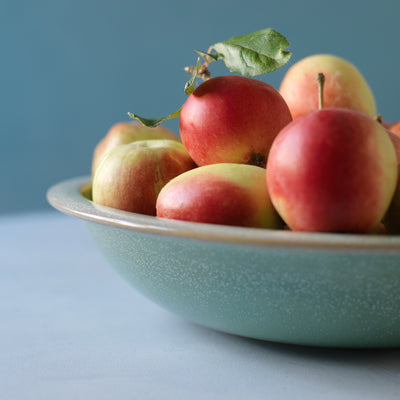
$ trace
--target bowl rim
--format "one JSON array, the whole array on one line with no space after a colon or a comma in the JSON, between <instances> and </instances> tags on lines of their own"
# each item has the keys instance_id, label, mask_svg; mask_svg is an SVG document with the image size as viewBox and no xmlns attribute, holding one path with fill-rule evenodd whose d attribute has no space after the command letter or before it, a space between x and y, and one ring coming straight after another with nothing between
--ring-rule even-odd
<instances>
[{"instance_id":1,"label":"bowl rim","mask_svg":"<svg viewBox=\"0 0 400 400\"><path fill-rule=\"evenodd\" d=\"M88 221L139 232L208 241L229 243L239 245L248 245L268 247L286 247L344 251L359 251L374 252L381 251L385 253L392 252L400 255L400 235L368 234L317 233L305 232L297 232L286 230L279 230L230 226L164 219L120 210L96 204L82 193L91 189L91 176L82 176L68 179L55 184L48 189L46 196L50 205L64 213Z\"/></svg>"}]
</instances>

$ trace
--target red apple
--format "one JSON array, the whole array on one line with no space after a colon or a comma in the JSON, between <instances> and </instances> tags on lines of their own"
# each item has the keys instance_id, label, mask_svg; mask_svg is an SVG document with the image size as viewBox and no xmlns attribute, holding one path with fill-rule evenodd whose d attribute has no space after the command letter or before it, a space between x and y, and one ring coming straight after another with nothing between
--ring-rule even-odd
<instances>
[{"instance_id":1,"label":"red apple","mask_svg":"<svg viewBox=\"0 0 400 400\"><path fill-rule=\"evenodd\" d=\"M244 164L220 163L200 167L184 173L171 180L160 192L156 205L158 217L206 223L266 228L281 228L283 224L272 204L269 197L266 184L266 172L264 168Z\"/></svg>"},{"instance_id":2,"label":"red apple","mask_svg":"<svg viewBox=\"0 0 400 400\"><path fill-rule=\"evenodd\" d=\"M154 128L150 128L136 121L131 121L129 122L118 122L111 127L105 136L96 146L93 154L92 163L92 176L94 176L95 171L101 160L107 152L119 145L130 143L134 141L156 139L167 139L180 141L177 135L168 129L162 126L158 126Z\"/></svg>"},{"instance_id":3,"label":"red apple","mask_svg":"<svg viewBox=\"0 0 400 400\"><path fill-rule=\"evenodd\" d=\"M298 118L281 131L272 146L267 166L267 182L272 202L283 219L291 229L302 231L335 232L350 232L365 233L374 230L381 222L393 198L398 176L396 154L392 143L384 128L375 120L362 113L350 109L328 108L309 113Z\"/></svg>"},{"instance_id":4,"label":"red apple","mask_svg":"<svg viewBox=\"0 0 400 400\"><path fill-rule=\"evenodd\" d=\"M95 203L127 211L156 216L156 208L155 208L157 197L162 187L173 178L184 172L196 167L193 161L182 144L176 141L168 140L148 140L146 141L138 141L118 146L107 153L97 168L93 181L92 195Z\"/></svg>"},{"instance_id":5,"label":"red apple","mask_svg":"<svg viewBox=\"0 0 400 400\"><path fill-rule=\"evenodd\" d=\"M183 143L198 166L219 163L237 163L255 165L265 167L266 162L271 144L280 130L292 120L288 107L278 91L268 84L258 80L237 76L219 76L204 82L188 97L181 110L179 125L180 136Z\"/></svg>"},{"instance_id":6,"label":"red apple","mask_svg":"<svg viewBox=\"0 0 400 400\"><path fill-rule=\"evenodd\" d=\"M396 122L389 125L388 128L391 132L400 137L400 120Z\"/></svg>"},{"instance_id":7,"label":"red apple","mask_svg":"<svg viewBox=\"0 0 400 400\"><path fill-rule=\"evenodd\" d=\"M319 73L323 73L326 78L326 82L324 90L324 102L326 108L349 108L363 112L372 117L376 115L376 107L374 97L370 87L360 72L353 64L342 58L334 55L326 54L316 54L302 59L291 66L286 73L281 83L279 91L287 103L292 114L293 119L312 111L318 110L319 106L319 99L317 93L317 83L314 77Z\"/></svg>"}]
</instances>

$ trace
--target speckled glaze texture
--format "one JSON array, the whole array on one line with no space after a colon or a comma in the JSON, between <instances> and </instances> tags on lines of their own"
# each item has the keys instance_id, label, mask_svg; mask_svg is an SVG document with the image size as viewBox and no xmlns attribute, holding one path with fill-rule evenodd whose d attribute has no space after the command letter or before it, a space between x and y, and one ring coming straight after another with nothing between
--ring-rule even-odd
<instances>
[{"instance_id":1,"label":"speckled glaze texture","mask_svg":"<svg viewBox=\"0 0 400 400\"><path fill-rule=\"evenodd\" d=\"M81 194L81 189L89 179L85 177L64 182L49 189L48 200L57 209L85 220L90 234L112 266L142 294L170 311L199 324L225 332L259 339L304 345L338 347L392 347L400 345L400 237L312 234L297 234L293 232L224 227L161 220L97 206Z\"/></svg>"}]
</instances>

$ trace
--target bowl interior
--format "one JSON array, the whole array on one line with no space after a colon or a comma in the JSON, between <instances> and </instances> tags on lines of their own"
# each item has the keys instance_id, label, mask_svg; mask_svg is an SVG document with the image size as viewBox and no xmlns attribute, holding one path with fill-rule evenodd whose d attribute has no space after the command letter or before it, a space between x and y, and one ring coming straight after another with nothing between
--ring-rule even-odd
<instances>
[{"instance_id":1,"label":"bowl interior","mask_svg":"<svg viewBox=\"0 0 400 400\"><path fill-rule=\"evenodd\" d=\"M296 232L285 230L275 230L226 226L162 219L150 216L133 213L98 205L91 201L91 181L89 176L71 179L57 184L50 188L47 194L47 199L51 205L62 212L87 220L107 225L118 226L123 228L178 237L191 237L195 239L212 241L238 243L243 244L265 246L301 247L305 248L332 249L355 251L388 251L400 254L400 235L368 234L370 235L356 234L318 233Z\"/></svg>"}]
</instances>

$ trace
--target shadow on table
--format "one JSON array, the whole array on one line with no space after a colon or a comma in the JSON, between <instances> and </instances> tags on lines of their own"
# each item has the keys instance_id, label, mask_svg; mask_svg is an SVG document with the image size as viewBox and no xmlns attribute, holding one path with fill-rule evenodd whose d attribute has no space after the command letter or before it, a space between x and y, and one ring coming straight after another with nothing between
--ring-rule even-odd
<instances>
[{"instance_id":1,"label":"shadow on table","mask_svg":"<svg viewBox=\"0 0 400 400\"><path fill-rule=\"evenodd\" d=\"M183 321L187 328L191 330L193 335L200 335L203 337L212 336L214 340L226 342L231 346L238 346L243 350L245 348L252 353L258 354L260 356L264 355L269 357L273 354L282 358L290 357L291 361L297 360L301 362L303 360L313 361L331 365L340 364L341 367L360 367L364 368L372 367L376 370L380 369L400 376L400 348L377 348L363 349L341 348L316 347L287 344L265 341L237 336L209 329L187 321ZM399 389L400 387L400 377L399 379Z\"/></svg>"}]
</instances>

